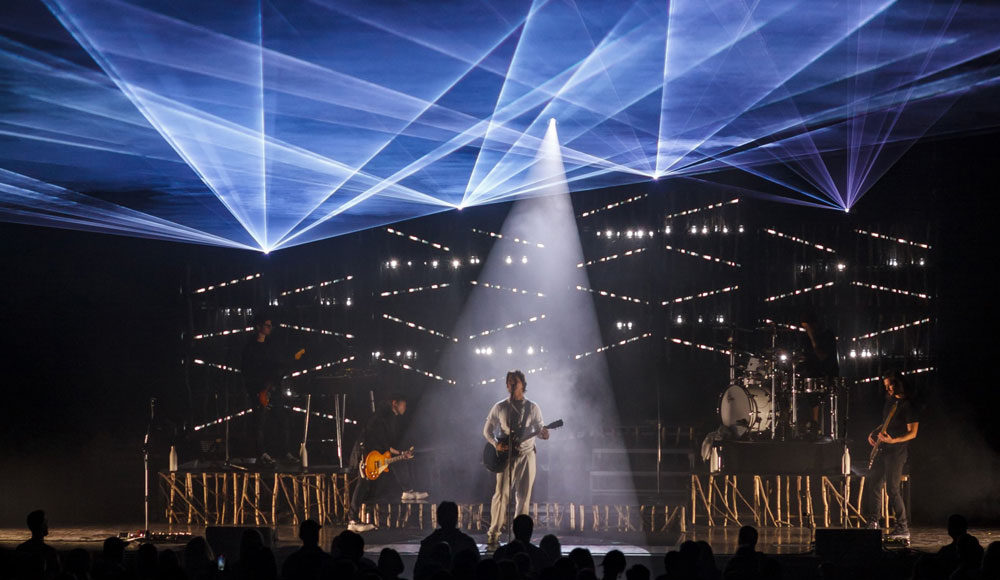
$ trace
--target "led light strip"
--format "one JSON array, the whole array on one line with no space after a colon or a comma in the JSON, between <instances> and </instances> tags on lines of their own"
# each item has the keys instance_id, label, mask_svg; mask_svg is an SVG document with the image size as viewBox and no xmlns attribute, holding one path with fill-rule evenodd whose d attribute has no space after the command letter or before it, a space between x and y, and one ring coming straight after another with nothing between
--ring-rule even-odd
<instances>
[{"instance_id":1,"label":"led light strip","mask_svg":"<svg viewBox=\"0 0 1000 580\"><path fill-rule=\"evenodd\" d=\"M875 337L880 335L898 331L928 323L931 321L931 318L926 318L920 320L895 326L856 337L852 338L852 342Z\"/></svg>"},{"instance_id":2,"label":"led light strip","mask_svg":"<svg viewBox=\"0 0 1000 580\"><path fill-rule=\"evenodd\" d=\"M278 325L283 328L299 331L340 337L348 339L353 339L356 337L352 334L319 329L315 329L307 327L282 323Z\"/></svg>"},{"instance_id":3,"label":"led light strip","mask_svg":"<svg viewBox=\"0 0 1000 580\"><path fill-rule=\"evenodd\" d=\"M347 357L340 360L318 365L310 369L306 369L301 371L295 371L285 377L292 377L292 378L307 374L307 373L322 370L337 365L346 363L355 360L354 355Z\"/></svg>"},{"instance_id":4,"label":"led light strip","mask_svg":"<svg viewBox=\"0 0 1000 580\"><path fill-rule=\"evenodd\" d=\"M771 302L782 299L803 294L817 290L833 286L836 283L832 281L830 282L824 283L813 286L795 290L790 292L768 297L763 300L766 302Z\"/></svg>"},{"instance_id":5,"label":"led light strip","mask_svg":"<svg viewBox=\"0 0 1000 580\"><path fill-rule=\"evenodd\" d=\"M198 334L193 336L193 340L198 340L220 336L224 336L246 332L252 331L254 327L250 326L251 327L232 329L234 330L226 330L218 332Z\"/></svg>"},{"instance_id":6,"label":"led light strip","mask_svg":"<svg viewBox=\"0 0 1000 580\"><path fill-rule=\"evenodd\" d=\"M934 371L936 367L926 367L924 368L916 369L909 371L904 371L899 374L903 375L912 375L925 373ZM856 380L855 383L859 384L876 382L884 380L882 376L877 376L875 377L870 377L862 379Z\"/></svg>"},{"instance_id":7,"label":"led light strip","mask_svg":"<svg viewBox=\"0 0 1000 580\"><path fill-rule=\"evenodd\" d=\"M261 277L261 273L257 273L238 278L232 280L200 288L194 291L195 294L207 292L216 289L234 285L238 283L253 280Z\"/></svg>"},{"instance_id":8,"label":"led light strip","mask_svg":"<svg viewBox=\"0 0 1000 580\"><path fill-rule=\"evenodd\" d=\"M895 242L900 244L913 246L928 250L933 248L928 244L910 241L902 238L898 238L874 232L871 232L859 229L853 230L860 235L866 235L875 238Z\"/></svg>"},{"instance_id":9,"label":"led light strip","mask_svg":"<svg viewBox=\"0 0 1000 580\"><path fill-rule=\"evenodd\" d=\"M421 374L429 378L435 379L453 385L457 384L454 380L442 378L442 376L418 369L407 364L398 362L392 359L380 356L376 359L389 364L395 365L407 370Z\"/></svg>"},{"instance_id":10,"label":"led light strip","mask_svg":"<svg viewBox=\"0 0 1000 580\"><path fill-rule=\"evenodd\" d=\"M600 290L596 290L577 285L576 290L584 291L606 297L615 298L626 301L627 302L641 304L649 304L648 301L628 296Z\"/></svg>"},{"instance_id":11,"label":"led light strip","mask_svg":"<svg viewBox=\"0 0 1000 580\"><path fill-rule=\"evenodd\" d=\"M544 313L540 315L524 320L510 323L493 329L485 330L477 334L469 335L469 341L478 337L487 336L502 331L538 321L547 317Z\"/></svg>"},{"instance_id":12,"label":"led light strip","mask_svg":"<svg viewBox=\"0 0 1000 580\"><path fill-rule=\"evenodd\" d=\"M704 211L720 208L726 205L736 204L739 203L739 199L737 198L724 202L720 202L703 207L686 210L671 214L666 215L664 219L667 220Z\"/></svg>"},{"instance_id":13,"label":"led light strip","mask_svg":"<svg viewBox=\"0 0 1000 580\"><path fill-rule=\"evenodd\" d=\"M665 338L665 340L669 340L674 343L699 349L718 353L726 355L730 355L731 351L724 349L714 347L709 345L701 344L677 338Z\"/></svg>"},{"instance_id":14,"label":"led light strip","mask_svg":"<svg viewBox=\"0 0 1000 580\"><path fill-rule=\"evenodd\" d=\"M300 288L298 288L280 293L280 297L284 297L292 294L299 293L314 289L328 286L342 282L352 280L354 276L352 275L345 276L347 277L321 282L317 284L314 284Z\"/></svg>"},{"instance_id":15,"label":"led light strip","mask_svg":"<svg viewBox=\"0 0 1000 580\"><path fill-rule=\"evenodd\" d=\"M721 263L733 267L741 268L740 264L730 261L705 254L701 254L691 251L667 245L666 244L665 249L677 252L691 256L701 258L707 261L713 261L717 263Z\"/></svg>"},{"instance_id":16,"label":"led light strip","mask_svg":"<svg viewBox=\"0 0 1000 580\"><path fill-rule=\"evenodd\" d=\"M382 316L383 318L427 333L442 338L458 343L458 339L449 336L436 330L430 329L416 323L405 321L399 318L383 313Z\"/></svg>"},{"instance_id":17,"label":"led light strip","mask_svg":"<svg viewBox=\"0 0 1000 580\"><path fill-rule=\"evenodd\" d=\"M338 421L337 416L315 411L309 411L310 415L334 421ZM306 409L297 406L283 405L283 407L294 412L307 413ZM359 422L345 417L342 421L346 424L356 424Z\"/></svg>"},{"instance_id":18,"label":"led light strip","mask_svg":"<svg viewBox=\"0 0 1000 580\"><path fill-rule=\"evenodd\" d=\"M525 375L535 374L542 371L546 369L546 367L540 367L536 368L530 369L523 371ZM484 379L474 384L479 385L484 385L498 382L498 378L492 378L490 379Z\"/></svg>"},{"instance_id":19,"label":"led light strip","mask_svg":"<svg viewBox=\"0 0 1000 580\"><path fill-rule=\"evenodd\" d=\"M238 373L242 372L239 369L220 364L207 362L200 359L192 359L192 362L196 364L207 366L230 372Z\"/></svg>"},{"instance_id":20,"label":"led light strip","mask_svg":"<svg viewBox=\"0 0 1000 580\"><path fill-rule=\"evenodd\" d=\"M401 237L404 237L412 241L428 245L446 252L451 252L450 248L441 244L422 239L412 235L408 235L401 232L390 227L386 227L386 231Z\"/></svg>"},{"instance_id":21,"label":"led light strip","mask_svg":"<svg viewBox=\"0 0 1000 580\"><path fill-rule=\"evenodd\" d=\"M449 283L444 283L440 284L434 284L429 286L409 288L404 290L388 291L383 292L379 295L382 297L393 296L419 292L427 290L432 290L441 289L449 286Z\"/></svg>"},{"instance_id":22,"label":"led light strip","mask_svg":"<svg viewBox=\"0 0 1000 580\"><path fill-rule=\"evenodd\" d=\"M636 336L603 346L595 350L579 354L572 356L575 361L592 355L607 351L614 348L626 345L633 342L646 338L651 337L653 334L648 332L641 335Z\"/></svg>"},{"instance_id":23,"label":"led light strip","mask_svg":"<svg viewBox=\"0 0 1000 580\"><path fill-rule=\"evenodd\" d=\"M534 243L515 237L505 236L502 234L472 228L473 232L483 235L487 235L499 239L506 239L518 243L543 249L546 247L540 243Z\"/></svg>"},{"instance_id":24,"label":"led light strip","mask_svg":"<svg viewBox=\"0 0 1000 580\"><path fill-rule=\"evenodd\" d=\"M227 422L235 418L241 417L253 413L254 408L249 408L234 414L216 419L207 423L193 427L193 431L198 431L209 427Z\"/></svg>"},{"instance_id":25,"label":"led light strip","mask_svg":"<svg viewBox=\"0 0 1000 580\"><path fill-rule=\"evenodd\" d=\"M599 208L582 213L577 217L582 218L589 217L601 212L609 210L628 204L635 202L648 197L648 194L642 194L621 201L615 202Z\"/></svg>"},{"instance_id":26,"label":"led light strip","mask_svg":"<svg viewBox=\"0 0 1000 580\"><path fill-rule=\"evenodd\" d=\"M907 291L906 290L896 289L878 285L865 283L855 281L850 283L856 286L898 294L902 295L911 296L923 299L929 300L933 297L927 294Z\"/></svg>"},{"instance_id":27,"label":"led light strip","mask_svg":"<svg viewBox=\"0 0 1000 580\"><path fill-rule=\"evenodd\" d=\"M597 263L602 263L615 260L621 257L626 257L640 253L646 250L646 248L637 248L635 249L626 251L621 254L615 254L586 262L577 264L577 268L589 267L590 266Z\"/></svg>"},{"instance_id":28,"label":"led light strip","mask_svg":"<svg viewBox=\"0 0 1000 580\"><path fill-rule=\"evenodd\" d=\"M717 290L707 291L694 295L676 298L672 300L666 300L661 303L661 305L665 305L673 303L679 303L692 300L735 291L739 289L738 284L733 286L727 287Z\"/></svg>"},{"instance_id":29,"label":"led light strip","mask_svg":"<svg viewBox=\"0 0 1000 580\"><path fill-rule=\"evenodd\" d=\"M813 247L813 248L835 254L837 252L832 248L790 235L779 232L771 228L765 228L764 231L770 235L785 239L804 245Z\"/></svg>"},{"instance_id":30,"label":"led light strip","mask_svg":"<svg viewBox=\"0 0 1000 580\"><path fill-rule=\"evenodd\" d=\"M480 282L473 280L470 284L503 291L509 291L516 294L527 295L534 295L541 298L545 297L544 293L536 292L531 292L527 290L513 288L509 288L499 285L484 282Z\"/></svg>"},{"instance_id":31,"label":"led light strip","mask_svg":"<svg viewBox=\"0 0 1000 580\"><path fill-rule=\"evenodd\" d=\"M800 327L795 325L784 323L780 323L771 319L766 318L762 321L766 324L771 324L790 330L802 332L806 332L805 328Z\"/></svg>"}]
</instances>

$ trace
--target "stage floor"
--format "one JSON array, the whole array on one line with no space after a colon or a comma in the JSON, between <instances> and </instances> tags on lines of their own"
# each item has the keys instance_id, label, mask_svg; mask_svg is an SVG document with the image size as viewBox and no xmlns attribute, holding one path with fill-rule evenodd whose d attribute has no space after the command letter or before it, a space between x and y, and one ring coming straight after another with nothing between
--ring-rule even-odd
<instances>
[{"instance_id":1,"label":"stage floor","mask_svg":"<svg viewBox=\"0 0 1000 580\"><path fill-rule=\"evenodd\" d=\"M578 534L562 534L560 538L564 552L580 546L589 548L594 554L602 554L611 549L619 549L627 555L637 557L660 556L686 540L707 540L717 555L727 555L735 552L738 528L734 527L689 526L686 533L648 538L640 534L591 536ZM123 532L137 531L142 525L125 524L121 525L103 525L54 527L46 541L61 551L80 547L97 550L105 539ZM790 527L781 529L761 528L758 549L766 553L790 555L811 553L814 529ZM366 551L375 556L383 547L393 547L403 555L416 555L420 539L429 532L389 529L365 533ZM910 549L925 552L935 552L950 541L944 528L913 527ZM294 526L280 526L277 531L277 550L278 554L288 553L300 546ZM20 528L0 528L0 546L9 550L27 538L27 530ZM1000 527L988 528L974 528L969 531L985 546L1000 539ZM153 531L204 535L204 527L155 525ZM328 547L332 539L345 528L328 524L322 530L321 545ZM474 539L485 542L485 534L473 534ZM179 547L183 544L165 543L163 547ZM541 534L536 534L536 542Z\"/></svg>"}]
</instances>

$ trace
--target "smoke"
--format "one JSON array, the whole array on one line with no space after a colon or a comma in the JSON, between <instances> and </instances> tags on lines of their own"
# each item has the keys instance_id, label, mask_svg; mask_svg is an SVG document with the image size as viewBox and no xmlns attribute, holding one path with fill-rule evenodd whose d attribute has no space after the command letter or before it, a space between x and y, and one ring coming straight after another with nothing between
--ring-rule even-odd
<instances>
[{"instance_id":1,"label":"smoke","mask_svg":"<svg viewBox=\"0 0 1000 580\"><path fill-rule=\"evenodd\" d=\"M620 424L604 357L597 351L603 344L591 295L576 288L589 286L586 269L579 266L584 260L557 139L555 125L551 123L526 184L539 195L515 202L463 309L453 335L461 338L442 357L441 374L458 378L458 386L439 386L421 401L425 411L414 418L413 435L433 439L441 446L458 442L452 455L466 458L450 472L462 471L464 466L479 463L478 454L485 442L480 432L491 405L507 396L504 379L506 371L520 368L527 376L527 397L541 407L546 424L562 418L566 427L552 433L551 441L538 442L540 475L533 501L586 502L590 497L589 471L594 439L599 436L601 447L621 448L621 443L614 431L607 428ZM489 476L483 476L467 494L472 501L487 501L493 487ZM454 483L458 496L466 486L448 480L441 484ZM627 472L628 466L622 454L621 465L611 467Z\"/></svg>"}]
</instances>

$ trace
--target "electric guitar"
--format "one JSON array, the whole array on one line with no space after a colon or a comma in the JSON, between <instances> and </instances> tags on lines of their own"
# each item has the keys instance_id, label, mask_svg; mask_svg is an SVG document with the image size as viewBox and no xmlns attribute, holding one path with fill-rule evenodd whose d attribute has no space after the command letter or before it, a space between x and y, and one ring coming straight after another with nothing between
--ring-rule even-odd
<instances>
[{"instance_id":1,"label":"electric guitar","mask_svg":"<svg viewBox=\"0 0 1000 580\"><path fill-rule=\"evenodd\" d=\"M265 386L265 388L259 391L257 395L258 401L262 407L269 408L270 406L271 398L274 391L277 387L276 383L272 381L268 381ZM307 350L301 348L294 356L294 360L300 360Z\"/></svg>"},{"instance_id":2,"label":"electric guitar","mask_svg":"<svg viewBox=\"0 0 1000 580\"><path fill-rule=\"evenodd\" d=\"M505 435L497 441L507 445L507 451L498 451L495 446L489 443L485 444L483 452L483 463L487 470L496 473L502 472L508 462L508 454L513 451L516 457L516 449L519 444L536 436L544 429L550 430L559 428L563 426L564 422L560 419L541 428L531 432L518 440L511 441L510 435Z\"/></svg>"},{"instance_id":3,"label":"electric guitar","mask_svg":"<svg viewBox=\"0 0 1000 580\"><path fill-rule=\"evenodd\" d=\"M393 456L389 451L382 453L378 451L370 451L359 464L360 476L364 479L371 481L377 480L382 474L386 472L391 464L402 460L412 459L413 446L408 451L398 455Z\"/></svg>"},{"instance_id":4,"label":"electric guitar","mask_svg":"<svg viewBox=\"0 0 1000 580\"><path fill-rule=\"evenodd\" d=\"M879 435L885 432L897 409L899 404L898 399L893 405L884 423L875 431L869 435L876 441L871 451L868 463L868 469L871 470L884 443L878 439Z\"/></svg>"}]
</instances>

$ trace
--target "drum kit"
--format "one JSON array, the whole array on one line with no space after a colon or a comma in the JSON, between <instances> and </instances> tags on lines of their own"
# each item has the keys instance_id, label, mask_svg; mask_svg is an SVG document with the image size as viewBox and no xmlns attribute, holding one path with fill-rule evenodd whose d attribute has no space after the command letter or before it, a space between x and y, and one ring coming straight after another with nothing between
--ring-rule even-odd
<instances>
[{"instance_id":1,"label":"drum kit","mask_svg":"<svg viewBox=\"0 0 1000 580\"><path fill-rule=\"evenodd\" d=\"M841 377L808 377L804 371L805 354L798 345L798 330L768 324L752 330L726 326L730 333L726 349L729 353L729 384L722 394L719 402L718 411L723 424L733 430L738 436L753 439L812 440L835 440L840 438L846 427L846 413L841 417L840 399L849 394ZM756 351L737 349L737 333L747 335L746 344L760 344L760 338L766 335L769 345ZM796 343L794 347L784 348L789 343Z\"/></svg>"}]
</instances>

